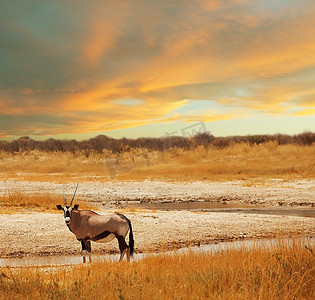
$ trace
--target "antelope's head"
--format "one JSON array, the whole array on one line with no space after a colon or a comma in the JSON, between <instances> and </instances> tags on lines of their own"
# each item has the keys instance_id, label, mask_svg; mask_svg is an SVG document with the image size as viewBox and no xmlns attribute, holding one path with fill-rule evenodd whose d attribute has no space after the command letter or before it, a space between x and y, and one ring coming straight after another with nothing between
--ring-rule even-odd
<instances>
[{"instance_id":1,"label":"antelope's head","mask_svg":"<svg viewBox=\"0 0 315 300\"><path fill-rule=\"evenodd\" d=\"M76 203L72 208L72 203L74 199L77 189L79 184L77 184L75 191L72 198L69 206L68 207L65 194L64 190L64 207L61 205L56 205L57 209L59 210L63 210L64 212L64 217L66 224L69 224L71 220L73 210L77 210L79 207L78 203L77 205Z\"/></svg>"}]
</instances>

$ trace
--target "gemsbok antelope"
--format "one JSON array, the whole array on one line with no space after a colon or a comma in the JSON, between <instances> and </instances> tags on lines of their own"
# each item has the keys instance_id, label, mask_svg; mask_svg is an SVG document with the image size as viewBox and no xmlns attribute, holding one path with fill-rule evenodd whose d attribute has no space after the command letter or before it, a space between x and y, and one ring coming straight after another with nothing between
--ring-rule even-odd
<instances>
[{"instance_id":1,"label":"gemsbok antelope","mask_svg":"<svg viewBox=\"0 0 315 300\"><path fill-rule=\"evenodd\" d=\"M79 205L75 204L72 208L72 204L78 187L78 183L77 185L69 206L67 204L65 193L64 194L64 208L61 204L56 206L58 210L63 210L65 222L71 232L75 234L77 240L81 242L83 258L83 262L86 262L85 257L85 253L87 252L89 256L89 260L91 261L91 241L104 243L112 241L116 237L119 243L120 255L119 261L121 261L126 253L127 257L127 260L130 261L130 256L133 256L134 246L134 242L132 228L130 220L125 216L119 213L105 215L101 215L95 212L88 210L79 210ZM129 229L129 247L125 240L125 239Z\"/></svg>"}]
</instances>

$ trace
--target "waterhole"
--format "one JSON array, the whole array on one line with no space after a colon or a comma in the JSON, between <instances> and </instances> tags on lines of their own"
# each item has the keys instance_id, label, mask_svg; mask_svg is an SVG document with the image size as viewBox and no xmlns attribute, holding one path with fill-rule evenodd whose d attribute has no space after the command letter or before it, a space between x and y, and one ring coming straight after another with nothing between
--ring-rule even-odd
<instances>
[{"instance_id":1,"label":"waterhole","mask_svg":"<svg viewBox=\"0 0 315 300\"><path fill-rule=\"evenodd\" d=\"M251 240L246 240L230 242L222 242L184 248L174 250L160 253L135 253L132 259L137 261L149 256L155 256L169 254L169 255L176 254L185 254L193 252L195 253L218 252L230 249L241 249L239 248L251 249L262 246L265 247L272 247L280 244L291 245L295 242L304 244L306 249L312 250L315 245L315 241L314 237L305 237L307 238L289 239L273 239ZM0 267L32 267L36 266L41 267L46 267L69 266L83 263L83 259L82 255L55 255L51 256L29 256L18 258L0 258ZM92 263L105 261L114 262L118 262L120 255L118 254L106 254L102 255L92 254Z\"/></svg>"},{"instance_id":2,"label":"waterhole","mask_svg":"<svg viewBox=\"0 0 315 300\"><path fill-rule=\"evenodd\" d=\"M218 212L254 214L284 215L288 216L292 216L309 217L315 218L315 207L286 207L281 206L277 207L266 207L250 204L235 203L223 202L194 201L172 202L156 202L132 203L127 201L124 203L124 207L129 208L131 207L158 210L186 210L195 211L214 212Z\"/></svg>"}]
</instances>

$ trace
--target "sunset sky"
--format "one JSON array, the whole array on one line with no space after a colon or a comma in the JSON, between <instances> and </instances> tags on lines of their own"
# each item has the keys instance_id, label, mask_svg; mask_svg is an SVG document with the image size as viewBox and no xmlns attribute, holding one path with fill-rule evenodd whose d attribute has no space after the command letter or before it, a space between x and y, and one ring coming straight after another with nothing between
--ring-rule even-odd
<instances>
[{"instance_id":1,"label":"sunset sky","mask_svg":"<svg viewBox=\"0 0 315 300\"><path fill-rule=\"evenodd\" d=\"M83 139L102 134L117 137L163 136L170 134L182 135L182 130L200 122L215 136L279 133L296 134L307 130L315 131L315 0L142 0L116 1L56 0L52 1L36 0L21 1L15 0L0 0L0 139L11 139L26 135L36 139L46 139L50 137Z\"/></svg>"}]
</instances>

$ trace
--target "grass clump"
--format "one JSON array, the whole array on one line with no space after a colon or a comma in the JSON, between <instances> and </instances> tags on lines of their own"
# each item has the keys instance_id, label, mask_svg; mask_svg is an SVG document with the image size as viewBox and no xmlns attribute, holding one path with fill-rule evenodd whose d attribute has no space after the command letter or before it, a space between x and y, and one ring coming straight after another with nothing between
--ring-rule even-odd
<instances>
[{"instance_id":1,"label":"grass clump","mask_svg":"<svg viewBox=\"0 0 315 300\"><path fill-rule=\"evenodd\" d=\"M280 242L276 245L257 246L253 249L242 248L213 253L164 254L156 256L150 256L132 263L113 263L105 262L71 267L65 272L64 268L47 271L38 268L0 269L0 298L19 299L33 299L39 296L45 299L315 299L315 266L314 247L301 241L290 243Z\"/></svg>"},{"instance_id":2,"label":"grass clump","mask_svg":"<svg viewBox=\"0 0 315 300\"><path fill-rule=\"evenodd\" d=\"M6 213L29 210L32 211L39 211L41 212L46 211L57 212L56 204L63 203L63 199L61 195L46 193L41 193L25 194L19 191L11 191L0 197L0 213ZM77 200L80 201L80 208L85 209L95 209L96 207L82 200Z\"/></svg>"}]
</instances>

